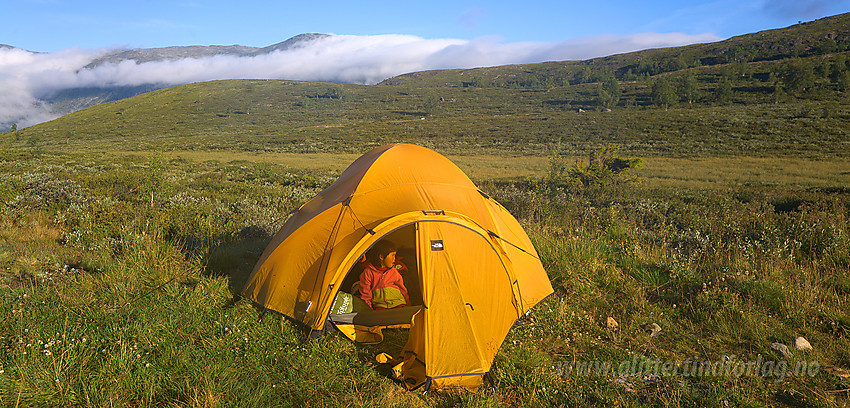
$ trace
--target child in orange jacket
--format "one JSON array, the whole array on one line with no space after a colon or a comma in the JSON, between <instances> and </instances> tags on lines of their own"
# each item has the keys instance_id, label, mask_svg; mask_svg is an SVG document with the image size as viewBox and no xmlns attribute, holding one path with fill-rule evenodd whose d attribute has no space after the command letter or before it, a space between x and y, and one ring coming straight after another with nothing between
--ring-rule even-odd
<instances>
[{"instance_id":1,"label":"child in orange jacket","mask_svg":"<svg viewBox=\"0 0 850 408\"><path fill-rule=\"evenodd\" d=\"M361 299L375 310L389 309L409 305L408 291L399 272L404 266L396 263L396 253L397 249L394 244L386 240L382 240L375 244L367 253L367 262L363 271L360 275L359 290Z\"/></svg>"}]
</instances>

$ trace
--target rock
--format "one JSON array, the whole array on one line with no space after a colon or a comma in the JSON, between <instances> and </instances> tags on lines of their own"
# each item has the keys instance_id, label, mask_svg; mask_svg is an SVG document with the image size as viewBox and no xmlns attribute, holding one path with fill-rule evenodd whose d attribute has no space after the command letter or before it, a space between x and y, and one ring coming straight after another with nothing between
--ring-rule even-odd
<instances>
[{"instance_id":1,"label":"rock","mask_svg":"<svg viewBox=\"0 0 850 408\"><path fill-rule=\"evenodd\" d=\"M800 351L810 351L813 349L811 345L805 338L800 336L801 337L795 337L794 340L794 344L796 349Z\"/></svg>"},{"instance_id":2,"label":"rock","mask_svg":"<svg viewBox=\"0 0 850 408\"><path fill-rule=\"evenodd\" d=\"M660 326L656 323L653 322L645 325L644 328L650 335L653 338L658 336L662 330Z\"/></svg>"},{"instance_id":3,"label":"rock","mask_svg":"<svg viewBox=\"0 0 850 408\"><path fill-rule=\"evenodd\" d=\"M794 354L792 354L787 346L781 343L775 342L770 345L770 348L777 352L786 358L790 358Z\"/></svg>"},{"instance_id":4,"label":"rock","mask_svg":"<svg viewBox=\"0 0 850 408\"><path fill-rule=\"evenodd\" d=\"M617 321L612 317L608 317L606 320L606 328L615 332L619 331L619 326Z\"/></svg>"}]
</instances>

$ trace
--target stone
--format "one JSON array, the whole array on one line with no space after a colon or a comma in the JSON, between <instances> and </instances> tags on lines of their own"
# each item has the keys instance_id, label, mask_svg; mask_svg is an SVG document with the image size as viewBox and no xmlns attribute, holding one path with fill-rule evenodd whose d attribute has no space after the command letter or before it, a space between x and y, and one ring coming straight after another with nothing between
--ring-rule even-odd
<instances>
[{"instance_id":1,"label":"stone","mask_svg":"<svg viewBox=\"0 0 850 408\"><path fill-rule=\"evenodd\" d=\"M772 349L786 358L790 358L793 355L787 346L781 343L775 342L773 343L772 343L770 347Z\"/></svg>"},{"instance_id":2,"label":"stone","mask_svg":"<svg viewBox=\"0 0 850 408\"><path fill-rule=\"evenodd\" d=\"M652 338L656 337L660 334L662 330L660 326L656 323L653 322L645 325L644 328L649 333Z\"/></svg>"},{"instance_id":3,"label":"stone","mask_svg":"<svg viewBox=\"0 0 850 408\"><path fill-rule=\"evenodd\" d=\"M612 317L608 317L606 320L606 328L615 332L619 331L619 326L617 321Z\"/></svg>"},{"instance_id":4,"label":"stone","mask_svg":"<svg viewBox=\"0 0 850 408\"><path fill-rule=\"evenodd\" d=\"M800 336L801 337L795 337L794 340L794 344L796 349L800 351L809 351L813 350L813 349L811 345L805 338Z\"/></svg>"}]
</instances>

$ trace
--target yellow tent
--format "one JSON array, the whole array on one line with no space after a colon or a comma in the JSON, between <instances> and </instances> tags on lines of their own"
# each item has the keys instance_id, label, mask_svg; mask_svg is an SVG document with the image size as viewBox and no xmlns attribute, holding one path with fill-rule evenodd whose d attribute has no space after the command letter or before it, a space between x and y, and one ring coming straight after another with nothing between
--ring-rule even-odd
<instances>
[{"instance_id":1,"label":"yellow tent","mask_svg":"<svg viewBox=\"0 0 850 408\"><path fill-rule=\"evenodd\" d=\"M554 291L529 238L509 211L476 187L450 160L429 149L411 144L394 144L375 148L352 163L333 184L302 206L283 226L262 254L242 293L264 309L281 313L319 332L335 326L355 341L380 341L380 328L404 324L410 328L409 339L393 371L410 388L422 386L435 389L461 388L476 389L490 370L493 359L514 321ZM337 296L351 290L351 284L358 276L355 266L362 254L380 239L393 240L409 269L403 276L413 306L389 310L336 314L330 310Z\"/></svg>"}]
</instances>

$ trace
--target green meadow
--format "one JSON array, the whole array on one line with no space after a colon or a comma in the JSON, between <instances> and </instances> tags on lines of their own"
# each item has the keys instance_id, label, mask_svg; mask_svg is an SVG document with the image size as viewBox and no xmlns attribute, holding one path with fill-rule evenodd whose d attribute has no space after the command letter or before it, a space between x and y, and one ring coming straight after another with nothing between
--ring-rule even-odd
<instances>
[{"instance_id":1,"label":"green meadow","mask_svg":"<svg viewBox=\"0 0 850 408\"><path fill-rule=\"evenodd\" d=\"M757 158L645 159L638 183L585 189L546 179L550 158L471 155L451 157L487 192L509 208L525 226L540 253L557 293L517 323L502 347L495 364L496 390L463 395L423 395L404 391L373 358L380 351L396 351L404 343L404 332L394 333L383 346L361 347L336 334L303 343L304 332L287 320L271 314L258 323L258 310L238 297L238 291L271 236L293 210L333 181L353 154L261 154L175 153L82 155L46 152L34 157L23 151L2 161L3 212L0 251L4 279L0 331L0 403L7 406L293 406L450 406L455 404L520 406L597 404L646 405L761 405L832 406L846 404L847 378L828 371L827 367L849 368L847 295L850 291L847 189L850 166L841 160L773 159ZM633 361L691 362L751 362L761 359L775 367L819 363L816 375L772 374L698 376L613 373L595 375L564 371L576 361ZM814 347L810 352L795 351L791 338L803 335ZM786 358L769 348L773 342L788 344L795 354ZM654 338L643 327L654 322L662 329ZM605 326L609 316L619 322L616 331Z\"/></svg>"},{"instance_id":2,"label":"green meadow","mask_svg":"<svg viewBox=\"0 0 850 408\"><path fill-rule=\"evenodd\" d=\"M599 60L412 74L372 86L274 81L223 81L170 88L86 109L46 123L0 135L0 406L179 406L184 407L257 406L711 406L847 406L850 396L850 163L850 112L842 75L849 70L844 42L810 43L799 52L770 57L749 37L721 43ZM389 369L374 360L379 351L398 352L407 333L392 330L383 344L363 347L334 332L307 342L302 328L275 314L264 316L238 293L265 246L290 213L334 181L348 164L373 147L394 142L414 142L445 154L520 221L534 243L556 292L516 323L501 347L493 369L495 388L460 394L409 392L388 377ZM643 159L627 181L582 184L569 169L586 169L589 154L611 144L623 157ZM665 100L655 84L663 78L684 83L693 74L696 94ZM793 88L793 61L808 61L813 75L805 88ZM620 90L614 103L602 96L609 71ZM809 23L794 27L794 36L820 26ZM795 348L796 337L804 337L812 348Z\"/></svg>"}]
</instances>

